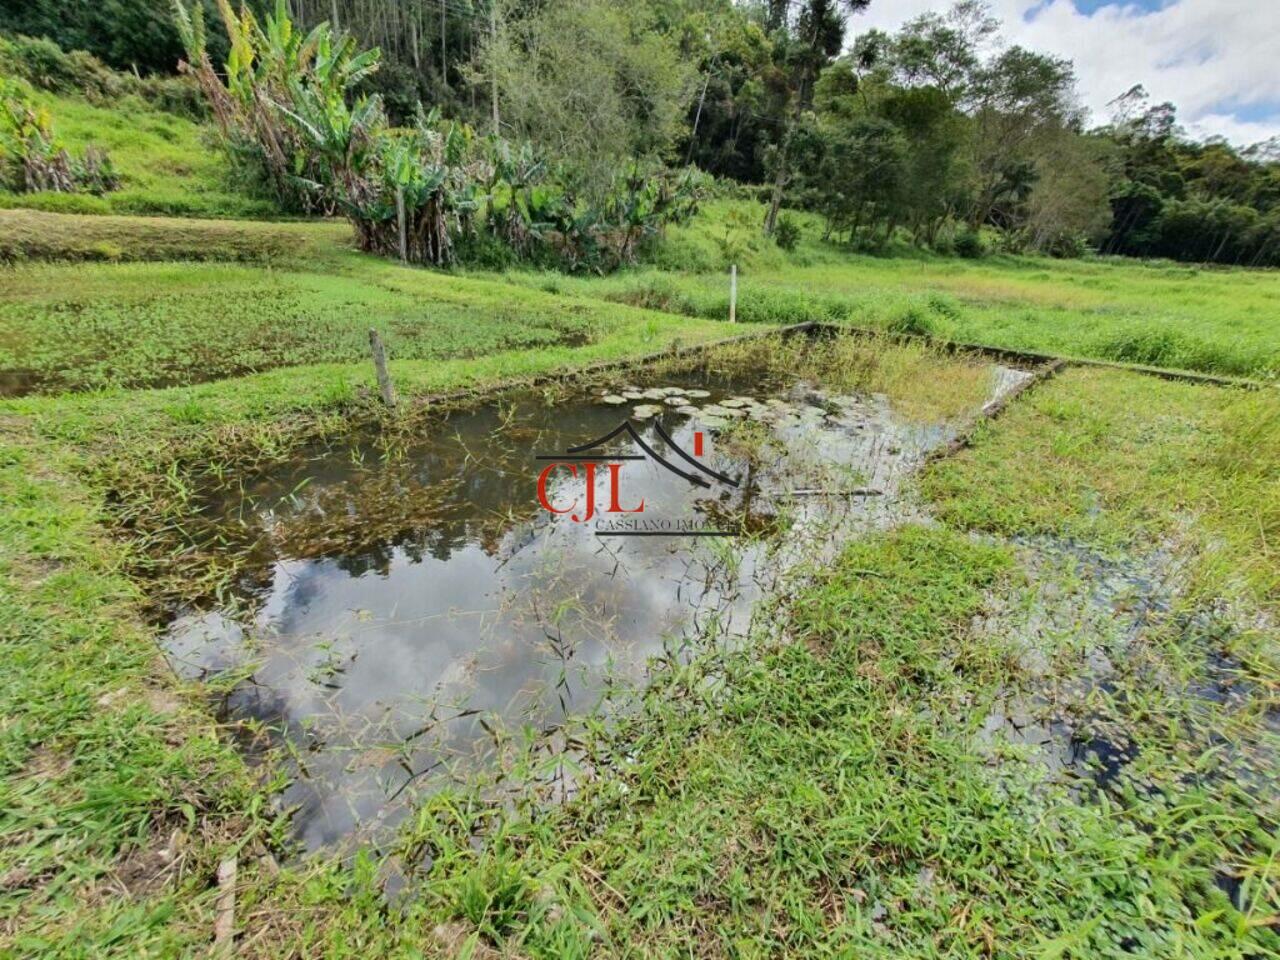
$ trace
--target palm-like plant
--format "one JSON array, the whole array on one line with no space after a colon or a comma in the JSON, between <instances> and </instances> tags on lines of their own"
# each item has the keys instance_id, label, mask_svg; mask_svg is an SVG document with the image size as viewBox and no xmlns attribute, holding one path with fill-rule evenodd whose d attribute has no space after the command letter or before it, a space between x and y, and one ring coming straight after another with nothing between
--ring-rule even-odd
<instances>
[{"instance_id":1,"label":"palm-like plant","mask_svg":"<svg viewBox=\"0 0 1280 960\"><path fill-rule=\"evenodd\" d=\"M354 39L321 23L305 35L296 30L283 0L261 21L247 8L235 14L228 0L216 0L231 43L224 79L214 69L205 50L205 31L198 0L188 9L182 0L174 0L176 19L189 61L183 69L197 77L232 153L257 165L285 204L305 210L342 211L353 221L361 249L437 265L452 262L456 239L468 240L484 229L523 259L549 249L574 270L633 260L639 243L690 202L686 188L669 184L664 173L635 168L603 206L579 204L572 170L558 170L551 187L546 163L528 143L515 147L495 137L480 141L470 126L421 111L413 127L403 130L389 128L379 97L352 98L352 89L378 67L378 50L360 51Z\"/></svg>"}]
</instances>

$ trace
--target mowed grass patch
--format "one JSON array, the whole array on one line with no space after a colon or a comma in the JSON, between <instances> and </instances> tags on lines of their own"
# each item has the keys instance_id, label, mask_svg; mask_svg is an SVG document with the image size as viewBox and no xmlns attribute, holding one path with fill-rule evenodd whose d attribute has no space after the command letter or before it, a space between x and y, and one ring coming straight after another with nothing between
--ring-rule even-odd
<instances>
[{"instance_id":1,"label":"mowed grass patch","mask_svg":"<svg viewBox=\"0 0 1280 960\"><path fill-rule=\"evenodd\" d=\"M100 197L84 194L0 192L0 207L22 207L58 212L210 217L272 217L280 212L271 200L252 196L234 174L210 127L157 109L136 96L128 96L108 107L93 105L79 97L37 92L34 99L51 110L54 134L75 155L91 144L106 149L122 182L119 188Z\"/></svg>"},{"instance_id":2,"label":"mowed grass patch","mask_svg":"<svg viewBox=\"0 0 1280 960\"><path fill-rule=\"evenodd\" d=\"M101 261L112 262L155 261L213 261L284 264L317 247L330 249L351 243L351 231L347 224L338 222L292 223L82 215L25 210L0 210L0 263Z\"/></svg>"},{"instance_id":3,"label":"mowed grass patch","mask_svg":"<svg viewBox=\"0 0 1280 960\"><path fill-rule=\"evenodd\" d=\"M31 265L7 269L0 304L0 368L25 371L42 392L189 383L285 366L360 362L369 356L368 330L380 329L394 361L473 357L526 348L589 344L632 327L658 344L661 334L677 329L690 342L708 337L720 325L581 298L559 298L536 291L515 291L508 285L409 268L337 250L326 256L277 269L206 263Z\"/></svg>"}]
</instances>

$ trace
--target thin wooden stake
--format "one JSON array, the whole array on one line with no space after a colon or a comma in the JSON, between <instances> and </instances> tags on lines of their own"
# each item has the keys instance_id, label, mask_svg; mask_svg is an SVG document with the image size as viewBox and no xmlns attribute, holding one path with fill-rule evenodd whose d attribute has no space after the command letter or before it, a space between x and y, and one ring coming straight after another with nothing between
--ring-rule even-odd
<instances>
[{"instance_id":1,"label":"thin wooden stake","mask_svg":"<svg viewBox=\"0 0 1280 960\"><path fill-rule=\"evenodd\" d=\"M232 856L220 861L217 871L218 893L216 904L214 936L214 945L215 953L228 954L232 951L235 929L235 891L237 876L237 858Z\"/></svg>"},{"instance_id":2,"label":"thin wooden stake","mask_svg":"<svg viewBox=\"0 0 1280 960\"><path fill-rule=\"evenodd\" d=\"M385 348L379 333L374 329L370 329L369 335L373 359L379 388L382 400L388 408L395 408L396 400L393 384L388 371Z\"/></svg>"},{"instance_id":3,"label":"thin wooden stake","mask_svg":"<svg viewBox=\"0 0 1280 960\"><path fill-rule=\"evenodd\" d=\"M729 322L736 322L737 279L736 263L731 265L730 290L729 313Z\"/></svg>"},{"instance_id":4,"label":"thin wooden stake","mask_svg":"<svg viewBox=\"0 0 1280 960\"><path fill-rule=\"evenodd\" d=\"M407 263L407 248L406 215L403 186L396 186L396 199L398 230L399 252L401 263Z\"/></svg>"}]
</instances>

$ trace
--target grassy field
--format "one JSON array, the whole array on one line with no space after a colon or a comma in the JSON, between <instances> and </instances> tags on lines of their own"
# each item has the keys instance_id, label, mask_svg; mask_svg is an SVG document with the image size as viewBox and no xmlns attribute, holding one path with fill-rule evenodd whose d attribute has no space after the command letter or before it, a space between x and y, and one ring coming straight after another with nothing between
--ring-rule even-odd
<instances>
[{"instance_id":1,"label":"grassy field","mask_svg":"<svg viewBox=\"0 0 1280 960\"><path fill-rule=\"evenodd\" d=\"M230 187L195 125L127 103L110 112L62 97L54 121L73 146L90 137L111 148L127 187L105 199L0 196L0 205L80 211L77 217L31 209L0 212L0 369L37 395L0 400L0 698L0 956L196 956L208 950L218 913L218 864L237 859L237 949L242 956L474 956L1243 957L1280 955L1280 854L1275 763L1280 702L1280 397L1272 385L1253 391L1169 382L1125 371L1072 368L1037 388L918 481L922 522L857 541L769 611L786 636L659 670L634 715L585 731L582 792L549 810L522 795L499 805L461 788L434 795L405 827L391 859L415 895L391 902L383 895L388 866L369 857L290 859L273 763L250 765L237 747L244 728L217 720L218 690L177 681L161 658L143 568L194 562L138 518L183 522L194 472L283 457L303 439L380 421L366 349L370 326L387 335L397 387L410 401L446 390L483 387L728 336L725 267L741 265L739 318L755 328L810 319L1212 372L1270 376L1280 369L1277 274L1114 261L856 255L822 244L814 221L790 254L759 237L755 205L718 201L651 254L649 266L607 277L413 270L352 252L345 226L127 218L121 211L221 218L262 212ZM854 384L925 410L953 405L959 380L949 358L928 348L872 342ZM1029 728L1096 768L1092 782L1070 788L1051 775Z\"/></svg>"},{"instance_id":2,"label":"grassy field","mask_svg":"<svg viewBox=\"0 0 1280 960\"><path fill-rule=\"evenodd\" d=\"M725 276L645 268L599 279L524 271L451 273L410 269L350 252L347 228L340 223L290 224L59 215L29 211L0 211L0 259L10 260L0 292L0 367L41 392L182 383L292 365L351 361L364 356L369 325L383 329L397 358L421 359L558 342L586 342L612 325L636 323L674 329L687 326L690 338L728 317ZM880 258L835 252L811 241L789 255L757 238L755 229L739 224L729 245L743 255L738 316L743 323L784 324L816 319L1007 347L1216 373L1269 377L1280 363L1280 279L1274 272L1208 270L1107 261L1054 261L1004 257L974 262L930 257ZM686 259L712 258L719 226L747 218L741 205L716 204L693 226L675 230L670 244Z\"/></svg>"},{"instance_id":3,"label":"grassy field","mask_svg":"<svg viewBox=\"0 0 1280 960\"><path fill-rule=\"evenodd\" d=\"M821 224L813 218L795 215L806 233L797 251L787 254L758 237L762 212L750 203L713 203L691 226L676 228L655 266L606 278L574 279L518 272L506 275L512 283L553 288L692 316L722 318L728 315L728 264L739 263L738 319L745 322L840 321L862 326L931 334L960 341L1141 364L1250 376L1268 376L1280 371L1280 276L1275 271L1210 268L1168 263L1143 263L1119 258L1070 260L993 255L979 260L940 257L915 250L894 249L891 256L870 256L840 251L820 241Z\"/></svg>"},{"instance_id":4,"label":"grassy field","mask_svg":"<svg viewBox=\"0 0 1280 960\"><path fill-rule=\"evenodd\" d=\"M211 220L190 218L63 214L24 209L0 209L0 263L10 266L41 263L214 261L286 266L350 244L350 230L344 222L319 223ZM54 278L64 274L55 270L45 275Z\"/></svg>"},{"instance_id":5,"label":"grassy field","mask_svg":"<svg viewBox=\"0 0 1280 960\"><path fill-rule=\"evenodd\" d=\"M62 224L60 216L0 212L0 234L37 237L23 246L56 244L61 258L74 259L82 249L123 251L113 260L191 258L172 262L50 264L36 261L5 269L0 298L0 368L21 371L26 381L45 391L189 383L284 366L357 362L368 357L368 329L379 327L396 361L488 355L510 349L591 344L622 330L634 330L654 346L671 334L690 342L710 336L721 325L589 298L563 297L483 279L406 268L345 250L345 225L234 224L206 221L155 221L83 217Z\"/></svg>"}]
</instances>

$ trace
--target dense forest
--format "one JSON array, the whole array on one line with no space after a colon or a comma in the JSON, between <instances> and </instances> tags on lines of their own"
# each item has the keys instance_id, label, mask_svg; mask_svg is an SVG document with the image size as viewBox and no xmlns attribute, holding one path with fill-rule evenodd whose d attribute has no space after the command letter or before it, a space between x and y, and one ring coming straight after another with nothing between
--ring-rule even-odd
<instances>
[{"instance_id":1,"label":"dense forest","mask_svg":"<svg viewBox=\"0 0 1280 960\"><path fill-rule=\"evenodd\" d=\"M184 61L232 149L286 207L348 213L369 248L391 253L417 242L416 259L439 262L506 249L529 255L537 225L552 223L556 257L576 265L624 261L667 220L686 214L709 187L694 167L727 189L753 192L768 205L763 230L785 246L796 239L787 207L818 213L829 240L869 251L904 242L969 257L991 248L1074 257L1088 251L1259 266L1280 266L1280 152L1274 142L1244 149L1186 138L1171 104L1151 102L1141 87L1119 92L1105 126L1091 126L1077 99L1072 63L1006 42L984 2L971 0L918 17L893 34L856 28L868 0L653 0L291 0L287 9L164 0L2 0L0 33L49 39L63 50L82 50L160 90ZM47 45L25 41L9 44L8 69L39 85L53 58ZM100 160L91 156L68 174L101 186ZM409 204L409 239L396 238L397 205Z\"/></svg>"}]
</instances>

